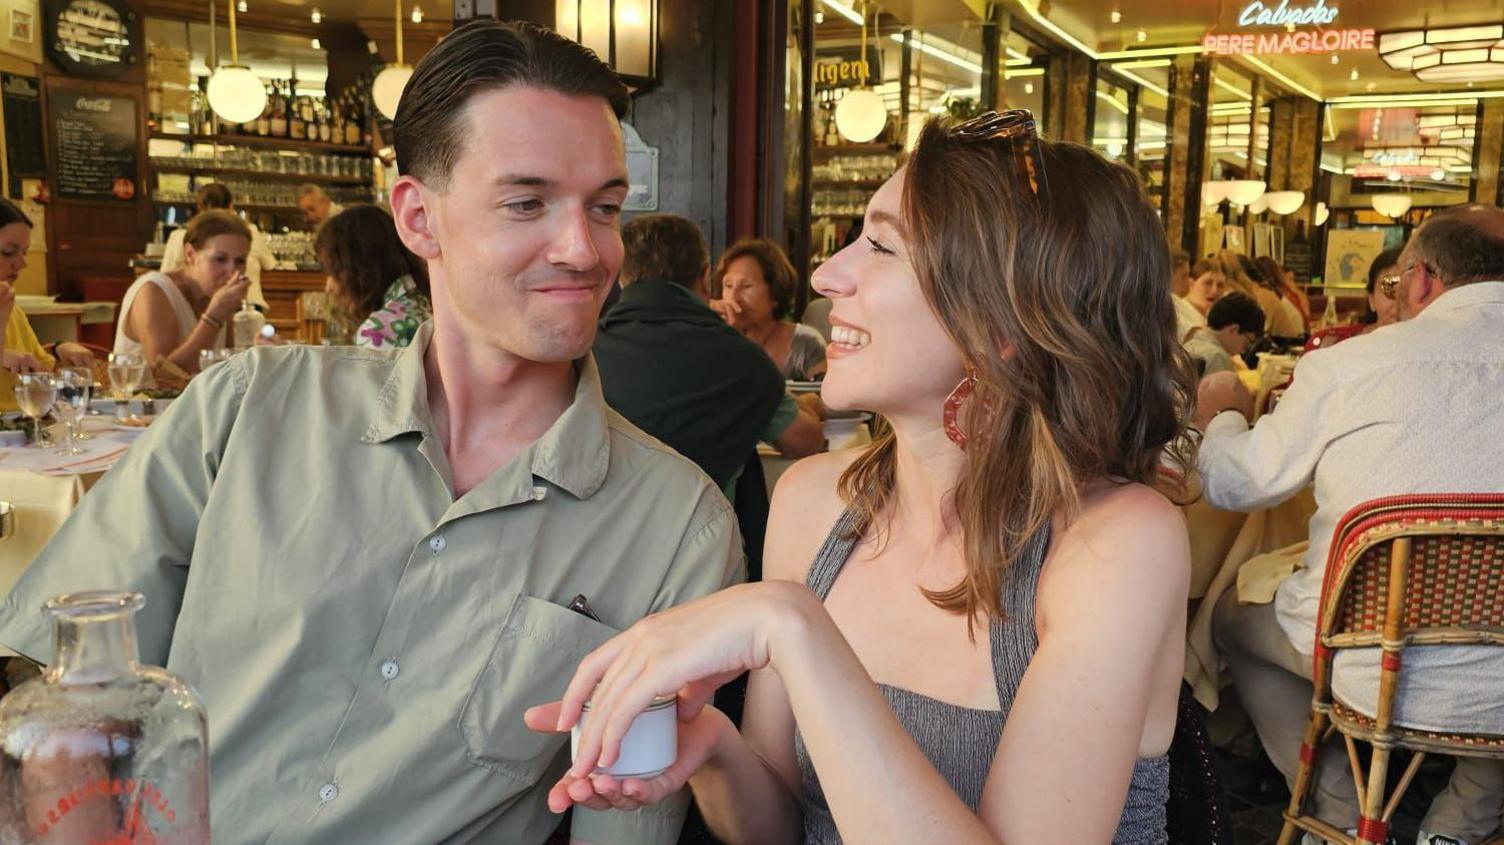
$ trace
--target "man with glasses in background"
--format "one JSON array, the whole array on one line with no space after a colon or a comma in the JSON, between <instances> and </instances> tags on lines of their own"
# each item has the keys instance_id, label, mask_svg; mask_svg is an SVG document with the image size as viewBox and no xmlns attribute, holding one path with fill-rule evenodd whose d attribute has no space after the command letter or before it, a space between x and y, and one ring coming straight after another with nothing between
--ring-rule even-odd
<instances>
[{"instance_id":1,"label":"man with glasses in background","mask_svg":"<svg viewBox=\"0 0 1504 845\"><path fill-rule=\"evenodd\" d=\"M1240 604L1231 590L1217 606L1213 630L1235 686L1273 762L1293 785L1313 694L1312 661L1322 586L1332 534L1343 513L1365 501L1395 494L1504 491L1504 450L1499 450L1499 396L1504 395L1504 210L1474 205L1437 213L1419 228L1380 289L1397 299L1400 323L1302 358L1276 410L1247 426L1253 400L1231 372L1202 381L1195 416L1204 434L1199 460L1206 498L1220 509L1247 511L1273 507L1313 483L1317 504L1303 566L1280 585L1271 604ZM1396 716L1407 724L1504 736L1504 649L1484 646L1434 648L1407 647ZM1478 845L1499 827L1504 798L1504 766L1496 761L1462 757L1451 780L1421 824L1421 845ZM1313 811L1340 829L1355 829L1360 810L1345 754L1328 747L1317 769ZM1343 655L1334 669L1333 694L1370 717L1376 711L1380 657L1377 648Z\"/></svg>"}]
</instances>

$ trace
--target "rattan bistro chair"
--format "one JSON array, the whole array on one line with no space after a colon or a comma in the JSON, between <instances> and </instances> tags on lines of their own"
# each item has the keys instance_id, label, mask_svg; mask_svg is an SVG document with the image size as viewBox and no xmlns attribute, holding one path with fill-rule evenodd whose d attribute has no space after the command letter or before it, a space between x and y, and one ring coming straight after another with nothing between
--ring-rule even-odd
<instances>
[{"instance_id":1,"label":"rattan bistro chair","mask_svg":"<svg viewBox=\"0 0 1504 845\"><path fill-rule=\"evenodd\" d=\"M1289 845L1299 829L1345 845L1384 845L1391 816L1427 753L1504 759L1504 736L1440 733L1409 728L1395 721L1395 705L1407 645L1504 645L1504 494L1427 494L1382 498L1358 505L1343 517L1335 531L1322 590L1313 678L1315 690L1311 718L1300 753L1301 763L1278 845ZM1305 813L1304 807L1312 789L1319 749L1332 732L1342 733L1360 801L1360 821L1356 839ZM1331 672L1335 653L1343 648L1382 648L1380 688L1375 716L1365 716L1332 697ZM1387 800L1385 795L1391 754L1396 748L1411 751L1409 763ZM1372 745L1372 756L1365 776L1356 750L1359 741Z\"/></svg>"}]
</instances>

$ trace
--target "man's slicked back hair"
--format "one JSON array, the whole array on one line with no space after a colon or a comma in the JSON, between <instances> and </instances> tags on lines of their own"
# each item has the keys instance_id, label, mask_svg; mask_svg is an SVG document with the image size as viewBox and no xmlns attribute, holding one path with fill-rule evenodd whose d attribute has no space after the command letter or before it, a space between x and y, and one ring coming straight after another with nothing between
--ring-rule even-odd
<instances>
[{"instance_id":1,"label":"man's slicked back hair","mask_svg":"<svg viewBox=\"0 0 1504 845\"><path fill-rule=\"evenodd\" d=\"M418 63L403 92L393 124L393 142L399 171L443 191L466 142L465 108L473 96L482 92L512 85L534 87L573 96L596 96L606 101L619 119L625 115L630 94L615 73L590 50L549 29L528 23L481 19L469 22L447 35Z\"/></svg>"}]
</instances>

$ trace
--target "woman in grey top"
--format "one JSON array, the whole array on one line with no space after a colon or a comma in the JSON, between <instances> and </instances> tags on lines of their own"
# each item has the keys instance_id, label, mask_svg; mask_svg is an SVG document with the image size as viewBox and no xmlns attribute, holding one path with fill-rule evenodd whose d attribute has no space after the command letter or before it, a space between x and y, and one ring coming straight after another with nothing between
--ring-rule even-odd
<instances>
[{"instance_id":1,"label":"woman in grey top","mask_svg":"<svg viewBox=\"0 0 1504 845\"><path fill-rule=\"evenodd\" d=\"M824 374L826 340L815 329L786 321L792 310L798 281L795 271L780 246L768 239L744 239L736 243L722 255L711 277L712 300L708 304L728 323L764 349L788 380L803 381L813 380Z\"/></svg>"},{"instance_id":2,"label":"woman in grey top","mask_svg":"<svg viewBox=\"0 0 1504 845\"><path fill-rule=\"evenodd\" d=\"M1155 489L1163 459L1184 469L1193 372L1176 339L1167 244L1133 172L1082 146L1036 139L1027 111L926 128L908 165L876 192L866 212L865 237L822 265L813 283L832 300L833 341L822 396L834 408L873 408L891 421L892 431L865 449L812 457L788 471L775 493L764 558L770 581L740 586L646 619L584 659L561 702L529 711L535 729L569 729L594 691L574 767L550 792L550 805L631 808L660 800L689 782L713 832L730 842L1164 843L1167 763L1181 673L1190 550L1176 505ZM590 772L617 759L620 735L656 694L678 690L682 723L678 761L657 778L620 780ZM707 702L713 689L745 669L753 670L741 734Z\"/></svg>"}]
</instances>

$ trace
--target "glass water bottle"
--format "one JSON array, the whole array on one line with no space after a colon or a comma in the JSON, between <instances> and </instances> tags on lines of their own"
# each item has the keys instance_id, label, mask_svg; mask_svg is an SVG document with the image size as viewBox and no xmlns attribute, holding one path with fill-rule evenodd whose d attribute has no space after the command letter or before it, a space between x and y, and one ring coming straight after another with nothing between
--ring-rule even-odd
<instances>
[{"instance_id":1,"label":"glass water bottle","mask_svg":"<svg viewBox=\"0 0 1504 845\"><path fill-rule=\"evenodd\" d=\"M55 657L43 674L0 698L0 845L209 845L207 721L202 705L187 684L163 669L139 664L134 617L145 601L135 592L87 592L59 595L44 606L54 620Z\"/></svg>"}]
</instances>

